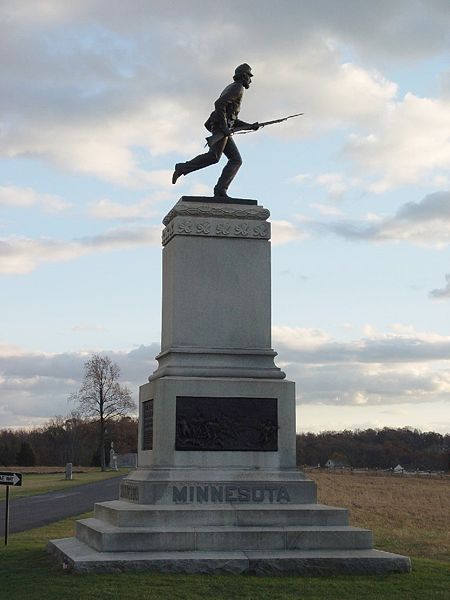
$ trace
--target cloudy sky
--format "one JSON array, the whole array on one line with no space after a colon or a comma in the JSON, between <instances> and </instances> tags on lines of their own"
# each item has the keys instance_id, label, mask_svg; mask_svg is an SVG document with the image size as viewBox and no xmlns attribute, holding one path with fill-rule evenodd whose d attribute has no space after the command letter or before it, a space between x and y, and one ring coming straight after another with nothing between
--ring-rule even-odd
<instances>
[{"instance_id":1,"label":"cloudy sky","mask_svg":"<svg viewBox=\"0 0 450 600\"><path fill-rule=\"evenodd\" d=\"M206 131L202 126L217 96L230 81L236 65L248 61L254 72L253 86L245 93L241 118L259 122L302 111L305 116L237 139L245 163L230 190L237 197L254 197L272 212L273 348L279 353L278 363L297 384L299 431L394 426L448 432L450 387L450 13L448 0L221 0L128 0L1 0L0 11L0 427L34 426L72 409L66 398L79 386L83 364L92 352L107 352L122 368L122 379L135 391L154 369L159 343L161 298L160 237L162 219L181 195L209 194L221 168L217 165L170 184L173 165L202 151Z\"/></svg>"}]
</instances>

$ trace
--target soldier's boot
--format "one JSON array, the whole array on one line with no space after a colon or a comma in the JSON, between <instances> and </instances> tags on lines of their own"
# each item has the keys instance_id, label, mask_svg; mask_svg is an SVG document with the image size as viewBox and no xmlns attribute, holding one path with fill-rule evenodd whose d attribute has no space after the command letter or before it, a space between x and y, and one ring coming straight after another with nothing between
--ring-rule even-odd
<instances>
[{"instance_id":1,"label":"soldier's boot","mask_svg":"<svg viewBox=\"0 0 450 600\"><path fill-rule=\"evenodd\" d=\"M229 198L228 193L227 195L227 190L221 187L215 186L214 189L214 197L220 197Z\"/></svg>"},{"instance_id":2,"label":"soldier's boot","mask_svg":"<svg viewBox=\"0 0 450 600\"><path fill-rule=\"evenodd\" d=\"M218 180L214 189L214 196L229 198L227 191L230 185L242 164L242 160L237 149L234 144L231 147L232 152L227 152L228 148L231 144L227 144L225 152L228 156L228 161L223 170Z\"/></svg>"},{"instance_id":3,"label":"soldier's boot","mask_svg":"<svg viewBox=\"0 0 450 600\"><path fill-rule=\"evenodd\" d=\"M175 169L172 176L172 184L175 184L179 177L186 174L184 169L183 168L183 163L178 163L175 165Z\"/></svg>"}]
</instances>

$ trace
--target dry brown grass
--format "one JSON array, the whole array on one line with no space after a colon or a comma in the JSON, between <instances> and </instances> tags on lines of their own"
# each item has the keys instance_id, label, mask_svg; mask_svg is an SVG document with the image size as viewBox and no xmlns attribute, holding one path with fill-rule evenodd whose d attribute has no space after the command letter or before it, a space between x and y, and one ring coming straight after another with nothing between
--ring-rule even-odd
<instances>
[{"instance_id":1,"label":"dry brown grass","mask_svg":"<svg viewBox=\"0 0 450 600\"><path fill-rule=\"evenodd\" d=\"M350 512L350 521L352 525L369 528L374 532L375 547L408 555L446 560L450 559L450 480L438 478L413 478L385 476L353 475L349 473L313 471L306 474L318 483L318 498L320 503L348 508Z\"/></svg>"}]
</instances>

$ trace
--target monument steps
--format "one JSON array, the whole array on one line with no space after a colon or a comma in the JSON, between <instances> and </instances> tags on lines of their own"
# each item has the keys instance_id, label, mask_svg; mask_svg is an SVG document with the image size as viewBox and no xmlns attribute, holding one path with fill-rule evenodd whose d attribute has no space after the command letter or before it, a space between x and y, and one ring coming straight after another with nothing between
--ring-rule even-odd
<instances>
[{"instance_id":1,"label":"monument steps","mask_svg":"<svg viewBox=\"0 0 450 600\"><path fill-rule=\"evenodd\" d=\"M48 551L64 564L68 570L78 573L108 573L143 570L163 573L216 574L292 575L324 576L348 574L355 575L400 573L411 571L409 558L386 552L370 549L348 550L304 550L232 551L228 552L220 551L152 552L137 551L129 552L98 552L75 537L49 541Z\"/></svg>"},{"instance_id":2,"label":"monument steps","mask_svg":"<svg viewBox=\"0 0 450 600\"><path fill-rule=\"evenodd\" d=\"M98 551L125 552L138 549L142 551L193 551L276 550L357 549L372 549L372 533L368 530L347 526L266 526L244 527L230 526L210 527L206 526L160 527L118 527L94 518L77 521L76 534L79 539Z\"/></svg>"},{"instance_id":3,"label":"monument steps","mask_svg":"<svg viewBox=\"0 0 450 600\"><path fill-rule=\"evenodd\" d=\"M96 503L94 517L119 527L139 527L192 525L221 526L225 525L244 526L259 526L263 524L269 526L302 525L348 525L348 511L343 508L332 507L318 504L258 504L192 505L142 505L119 501Z\"/></svg>"}]
</instances>

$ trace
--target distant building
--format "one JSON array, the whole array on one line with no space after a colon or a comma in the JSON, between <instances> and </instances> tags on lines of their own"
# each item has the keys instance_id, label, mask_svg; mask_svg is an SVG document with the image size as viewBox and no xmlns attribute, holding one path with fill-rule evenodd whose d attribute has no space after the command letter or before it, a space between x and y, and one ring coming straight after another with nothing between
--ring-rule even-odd
<instances>
[{"instance_id":1,"label":"distant building","mask_svg":"<svg viewBox=\"0 0 450 600\"><path fill-rule=\"evenodd\" d=\"M128 453L126 454L118 454L117 457L117 467L120 468L125 468L127 467L132 468L136 468L137 466L137 453Z\"/></svg>"},{"instance_id":2,"label":"distant building","mask_svg":"<svg viewBox=\"0 0 450 600\"><path fill-rule=\"evenodd\" d=\"M330 459L329 458L325 464L325 468L331 469L342 468L348 468L349 466L348 464L342 461Z\"/></svg>"},{"instance_id":3,"label":"distant building","mask_svg":"<svg viewBox=\"0 0 450 600\"><path fill-rule=\"evenodd\" d=\"M401 473L405 472L405 469L399 464L392 470L396 473Z\"/></svg>"}]
</instances>

